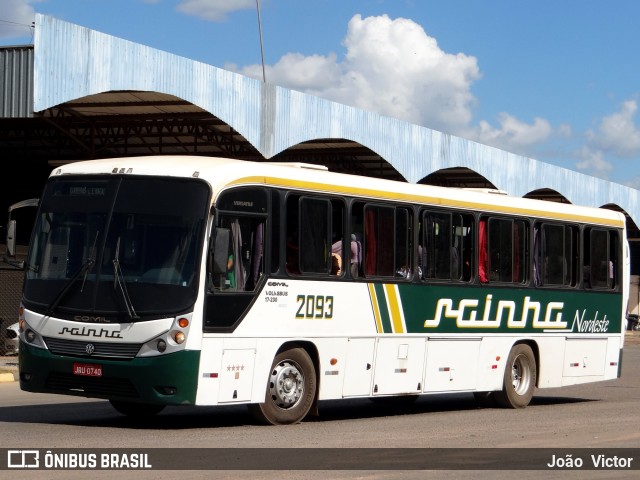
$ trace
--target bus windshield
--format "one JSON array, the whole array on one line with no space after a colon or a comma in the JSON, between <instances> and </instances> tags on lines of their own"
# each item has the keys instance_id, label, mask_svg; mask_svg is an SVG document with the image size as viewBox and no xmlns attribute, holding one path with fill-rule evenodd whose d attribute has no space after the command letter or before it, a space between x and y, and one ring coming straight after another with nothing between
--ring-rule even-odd
<instances>
[{"instance_id":1,"label":"bus windshield","mask_svg":"<svg viewBox=\"0 0 640 480\"><path fill-rule=\"evenodd\" d=\"M200 180L117 175L54 178L46 185L35 224L27 263L23 302L28 308L59 317L85 315L107 322L147 320L171 316L192 306L197 294L200 254L210 194L208 184Z\"/></svg>"}]
</instances>

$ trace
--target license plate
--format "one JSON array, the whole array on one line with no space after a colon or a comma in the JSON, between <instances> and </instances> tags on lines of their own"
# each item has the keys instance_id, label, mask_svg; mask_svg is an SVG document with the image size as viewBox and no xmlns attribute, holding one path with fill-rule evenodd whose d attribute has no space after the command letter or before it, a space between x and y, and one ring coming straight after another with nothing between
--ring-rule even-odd
<instances>
[{"instance_id":1,"label":"license plate","mask_svg":"<svg viewBox=\"0 0 640 480\"><path fill-rule=\"evenodd\" d=\"M73 374L83 376L102 377L102 366L95 364L73 363Z\"/></svg>"}]
</instances>

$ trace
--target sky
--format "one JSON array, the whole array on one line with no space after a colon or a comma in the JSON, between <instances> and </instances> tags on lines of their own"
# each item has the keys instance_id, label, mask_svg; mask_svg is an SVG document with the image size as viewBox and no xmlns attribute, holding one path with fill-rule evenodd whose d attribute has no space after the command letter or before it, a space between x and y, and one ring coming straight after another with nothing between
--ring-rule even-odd
<instances>
[{"instance_id":1,"label":"sky","mask_svg":"<svg viewBox=\"0 0 640 480\"><path fill-rule=\"evenodd\" d=\"M640 99L640 1L634 0L233 0L0 0L0 45L33 44L32 20L36 12L221 68L262 79L264 70L267 82L300 91L486 144L537 160L640 189L640 117L637 112Z\"/></svg>"}]
</instances>

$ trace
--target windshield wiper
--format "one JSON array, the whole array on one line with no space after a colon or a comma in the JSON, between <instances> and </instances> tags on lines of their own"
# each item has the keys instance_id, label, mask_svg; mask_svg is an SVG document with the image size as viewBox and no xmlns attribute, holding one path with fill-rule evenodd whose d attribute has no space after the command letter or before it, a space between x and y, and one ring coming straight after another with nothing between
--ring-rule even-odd
<instances>
[{"instance_id":1,"label":"windshield wiper","mask_svg":"<svg viewBox=\"0 0 640 480\"><path fill-rule=\"evenodd\" d=\"M138 319L139 317L135 311L134 307L130 298L126 287L126 283L124 280L124 276L121 269L119 260L120 238L118 236L116 247L115 255L113 260L114 268L114 290L119 285L124 300L128 315L132 319Z\"/></svg>"},{"instance_id":2,"label":"windshield wiper","mask_svg":"<svg viewBox=\"0 0 640 480\"><path fill-rule=\"evenodd\" d=\"M97 241L100 231L97 231L91 251L90 258L90 260L93 260L95 264L96 250L96 245ZM83 292L86 281L87 276L90 270L88 267L84 272L84 276L81 288L81 290L79 291Z\"/></svg>"},{"instance_id":3,"label":"windshield wiper","mask_svg":"<svg viewBox=\"0 0 640 480\"><path fill-rule=\"evenodd\" d=\"M51 315L56 308L60 302L64 297L78 278L82 275L86 275L95 264L95 258L88 258L83 264L77 272L69 280L61 290L56 296L53 302L51 303L47 312L47 315Z\"/></svg>"}]
</instances>

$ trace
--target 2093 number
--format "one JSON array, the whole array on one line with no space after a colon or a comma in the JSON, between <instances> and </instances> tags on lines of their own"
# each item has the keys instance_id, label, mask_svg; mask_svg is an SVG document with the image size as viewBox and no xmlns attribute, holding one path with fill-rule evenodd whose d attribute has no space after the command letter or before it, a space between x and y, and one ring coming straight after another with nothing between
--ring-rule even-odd
<instances>
[{"instance_id":1,"label":"2093 number","mask_svg":"<svg viewBox=\"0 0 640 480\"><path fill-rule=\"evenodd\" d=\"M333 318L333 296L311 295L297 295L296 302L300 304L295 316L296 318L329 319Z\"/></svg>"}]
</instances>

